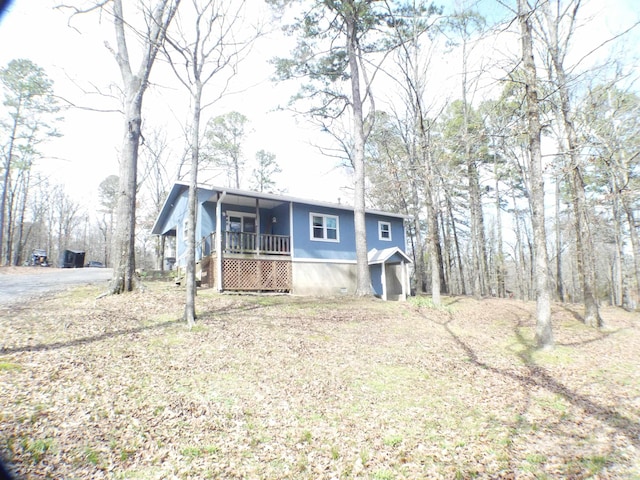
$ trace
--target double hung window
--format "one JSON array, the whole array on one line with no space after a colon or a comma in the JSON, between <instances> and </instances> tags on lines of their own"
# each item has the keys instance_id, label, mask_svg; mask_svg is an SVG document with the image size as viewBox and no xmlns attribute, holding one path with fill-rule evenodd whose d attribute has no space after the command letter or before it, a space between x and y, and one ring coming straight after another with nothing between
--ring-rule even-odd
<instances>
[{"instance_id":1,"label":"double hung window","mask_svg":"<svg viewBox=\"0 0 640 480\"><path fill-rule=\"evenodd\" d=\"M379 240L387 241L391 241L392 240L391 235L391 226L390 222L379 221L378 226Z\"/></svg>"},{"instance_id":2,"label":"double hung window","mask_svg":"<svg viewBox=\"0 0 640 480\"><path fill-rule=\"evenodd\" d=\"M311 233L311 240L323 241L339 242L339 220L337 216L331 215L311 213L310 215Z\"/></svg>"}]
</instances>

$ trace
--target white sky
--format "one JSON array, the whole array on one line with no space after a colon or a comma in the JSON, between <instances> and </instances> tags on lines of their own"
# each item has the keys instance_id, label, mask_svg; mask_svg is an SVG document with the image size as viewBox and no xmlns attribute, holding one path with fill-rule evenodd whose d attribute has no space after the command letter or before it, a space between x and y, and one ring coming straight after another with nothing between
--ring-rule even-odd
<instances>
[{"instance_id":1,"label":"white sky","mask_svg":"<svg viewBox=\"0 0 640 480\"><path fill-rule=\"evenodd\" d=\"M266 62L276 54L273 42L261 41L254 48L251 61L241 64L237 83L241 85L257 85L238 94L230 96L205 111L202 121L235 110L249 117L251 134L244 149L245 158L250 162L254 160L256 151L263 149L274 153L283 172L277 176L277 187L284 189L291 195L322 200L350 202L350 193L341 189L350 182L334 158L323 157L309 142L318 142L318 132L286 112L275 112L276 107L285 103L296 90L295 85L275 85L269 79L273 69ZM84 33L68 28L66 14L51 7L58 1L42 0L16 0L0 21L0 65L4 66L14 58L27 58L39 65L54 82L54 92L78 105L116 109L117 103L90 92L93 84L107 93L111 84L119 85L119 73L115 61L104 45L105 40L113 43L113 27L106 21L99 25L95 16L72 23ZM117 113L102 113L70 108L64 112L65 121L57 127L64 136L41 147L44 157L38 164L54 183L64 183L70 195L87 205L97 205L97 187L109 175L118 173L118 151L121 145L122 117ZM185 125L188 114L188 98L166 67L157 63L151 77L156 86L148 90L144 98L143 129L166 126L168 139L175 140L176 159L183 148L181 125ZM241 188L248 188L249 169ZM215 183L224 186L225 178L221 177Z\"/></svg>"},{"instance_id":2,"label":"white sky","mask_svg":"<svg viewBox=\"0 0 640 480\"><path fill-rule=\"evenodd\" d=\"M243 63L237 82L242 85L258 85L242 93L229 97L205 112L203 120L234 110L248 116L252 133L244 150L247 160L253 160L256 150L263 149L274 153L283 171L277 178L279 188L284 188L290 195L321 200L351 202L351 193L345 188L350 182L333 157L324 157L308 143L327 140L312 127L299 123L288 113L272 111L279 105L284 105L297 88L292 84L275 85L268 80L272 70L266 62L282 49L282 42L261 40L256 44L251 61ZM117 103L106 101L97 95L83 92L92 90L92 84L106 92L111 84L120 84L116 62L104 46L105 40L113 43L113 29L107 18L100 25L94 15L73 23L82 33L67 27L67 13L52 9L58 0L14 0L12 7L0 20L0 65L5 66L13 58L27 58L39 65L54 82L55 93L80 105L95 107L117 108ZM97 206L97 188L101 181L109 175L118 173L118 150L121 144L122 116L116 113L100 113L70 108L64 113L65 121L58 128L65 135L41 147L44 156L39 165L55 183L64 183L70 195L90 208ZM167 68L157 64L152 79L156 85L147 91L144 102L145 116L143 129L167 126L167 138L175 141L175 156L179 155L183 148L181 125L187 124L188 100ZM585 45L606 38L638 17L636 0L593 0L584 7L597 19L583 38ZM455 79L461 64L450 54L443 57L439 74L450 90L459 91ZM379 87L375 92L383 109L389 96L389 89ZM444 88L435 93L442 98L447 95ZM629 50L634 51L638 45L635 41ZM516 44L505 50L518 50ZM125 8L132 5L133 1L126 1ZM224 184L225 180L221 178L215 183ZM241 187L249 188L246 180Z\"/></svg>"}]
</instances>

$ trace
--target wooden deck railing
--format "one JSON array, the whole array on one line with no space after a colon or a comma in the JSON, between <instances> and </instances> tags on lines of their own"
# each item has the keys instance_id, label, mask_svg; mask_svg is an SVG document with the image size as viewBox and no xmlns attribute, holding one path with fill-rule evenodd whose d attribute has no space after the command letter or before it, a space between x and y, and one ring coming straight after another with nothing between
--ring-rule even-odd
<instances>
[{"instance_id":1,"label":"wooden deck railing","mask_svg":"<svg viewBox=\"0 0 640 480\"><path fill-rule=\"evenodd\" d=\"M222 239L222 249L224 253L253 254L276 255L290 255L290 236L267 234L260 234L241 232L224 231ZM203 257L216 251L216 233L212 232L208 237L203 237L201 243L202 253Z\"/></svg>"}]
</instances>

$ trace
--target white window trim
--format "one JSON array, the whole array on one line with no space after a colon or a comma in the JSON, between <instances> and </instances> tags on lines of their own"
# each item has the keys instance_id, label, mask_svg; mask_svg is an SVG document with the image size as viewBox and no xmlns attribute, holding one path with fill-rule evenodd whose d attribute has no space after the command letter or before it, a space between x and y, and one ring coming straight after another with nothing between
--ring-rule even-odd
<instances>
[{"instance_id":1,"label":"white window trim","mask_svg":"<svg viewBox=\"0 0 640 480\"><path fill-rule=\"evenodd\" d=\"M228 210L225 213L227 217L231 216L240 217L249 217L256 218L256 213L254 212L244 212Z\"/></svg>"},{"instance_id":2,"label":"white window trim","mask_svg":"<svg viewBox=\"0 0 640 480\"><path fill-rule=\"evenodd\" d=\"M255 221L257 218L256 214L252 212L251 213L247 212L233 211L229 210L225 212L225 227L228 231L229 225L229 217L240 217L242 221L242 228L244 231L244 222L243 217L248 217L253 218Z\"/></svg>"},{"instance_id":3,"label":"white window trim","mask_svg":"<svg viewBox=\"0 0 640 480\"><path fill-rule=\"evenodd\" d=\"M391 224L390 222L382 221L378 221L378 228L379 240L382 241L392 241L392 235ZM383 232L382 228L383 224L388 226L388 234L389 234L388 238L383 237L382 232Z\"/></svg>"},{"instance_id":4,"label":"white window trim","mask_svg":"<svg viewBox=\"0 0 640 480\"><path fill-rule=\"evenodd\" d=\"M340 232L339 217L336 215L327 214L310 212L309 215L310 241L314 241L340 243ZM318 238L314 237L314 231L313 218L314 216L323 218L323 234L324 238ZM336 221L336 239L331 239L327 238L326 218L334 218Z\"/></svg>"}]
</instances>

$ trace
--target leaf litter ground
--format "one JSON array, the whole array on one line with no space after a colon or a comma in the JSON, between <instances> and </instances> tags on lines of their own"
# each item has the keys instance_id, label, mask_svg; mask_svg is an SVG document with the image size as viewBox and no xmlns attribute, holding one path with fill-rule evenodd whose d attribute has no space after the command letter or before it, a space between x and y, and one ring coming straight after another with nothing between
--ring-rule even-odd
<instances>
[{"instance_id":1,"label":"leaf litter ground","mask_svg":"<svg viewBox=\"0 0 640 480\"><path fill-rule=\"evenodd\" d=\"M0 452L19 478L197 479L208 478L285 479L554 478L640 478L640 322L637 314L611 308L602 309L608 327L600 332L579 323L577 306L553 306L555 350L547 352L532 349L535 304L501 299L446 298L445 307L436 309L420 298L404 303L338 298L220 295L203 289L198 296L199 322L190 331L181 320L184 292L167 284L152 284L145 292L96 299L96 288L75 289L49 299L0 311Z\"/></svg>"}]
</instances>

